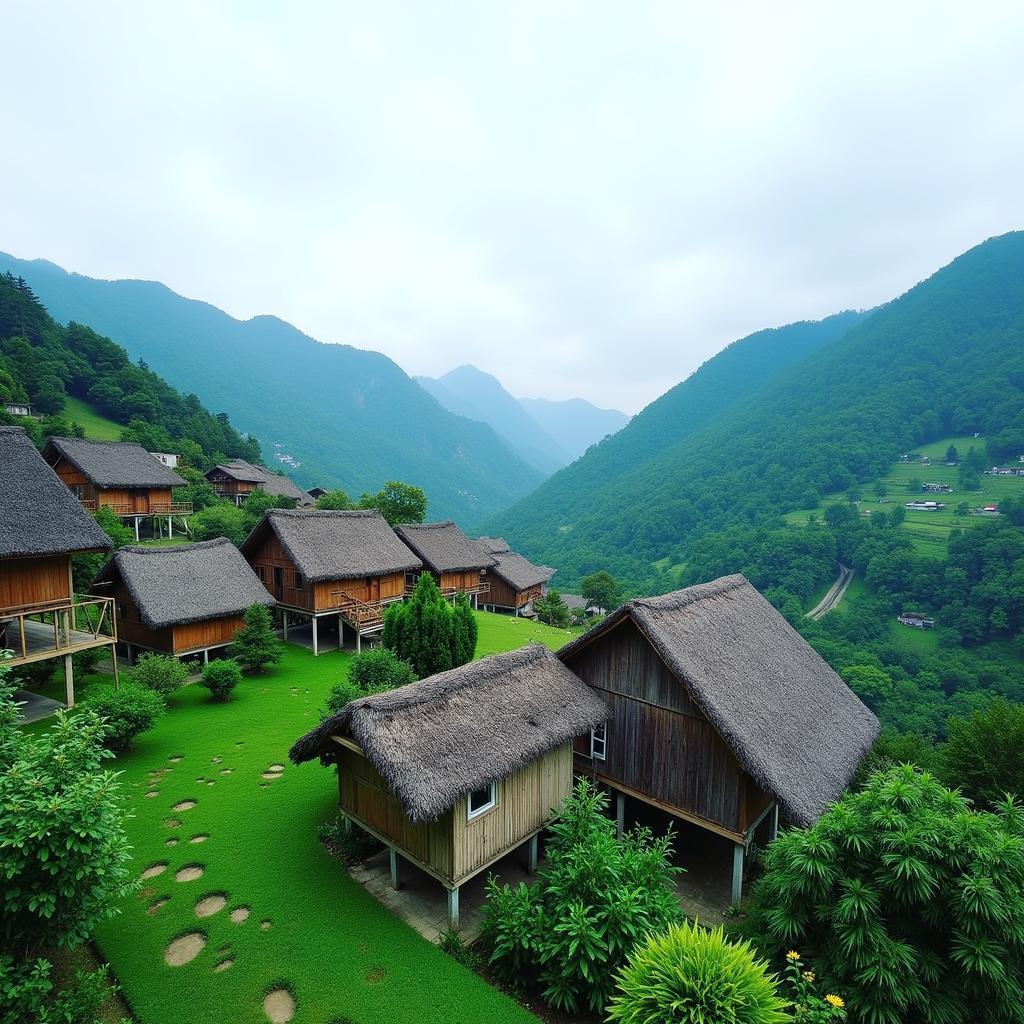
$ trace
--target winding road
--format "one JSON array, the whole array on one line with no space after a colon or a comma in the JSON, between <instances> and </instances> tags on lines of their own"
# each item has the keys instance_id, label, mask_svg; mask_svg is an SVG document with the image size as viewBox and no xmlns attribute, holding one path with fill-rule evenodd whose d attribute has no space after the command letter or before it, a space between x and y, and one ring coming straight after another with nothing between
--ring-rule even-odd
<instances>
[{"instance_id":1,"label":"winding road","mask_svg":"<svg viewBox=\"0 0 1024 1024\"><path fill-rule=\"evenodd\" d=\"M854 575L854 570L840 564L840 572L838 577L825 595L817 605L806 614L807 619L818 620L831 611L841 602L848 586Z\"/></svg>"}]
</instances>

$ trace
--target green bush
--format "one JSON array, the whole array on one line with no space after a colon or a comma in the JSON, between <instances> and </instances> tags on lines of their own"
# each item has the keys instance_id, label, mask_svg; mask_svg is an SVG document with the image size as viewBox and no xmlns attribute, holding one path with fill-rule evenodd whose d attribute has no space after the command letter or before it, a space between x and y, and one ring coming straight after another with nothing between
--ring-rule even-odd
<instances>
[{"instance_id":1,"label":"green bush","mask_svg":"<svg viewBox=\"0 0 1024 1024\"><path fill-rule=\"evenodd\" d=\"M613 972L623 967L630 949L649 934L666 929L681 918L673 881L679 870L670 864L671 834L656 839L646 828L617 837L614 823L606 815L609 798L584 779L565 803L552 827L544 864L535 883L514 888L488 879L483 931L492 948L491 961L501 979L514 984L533 983L541 986L543 998L560 1011L603 1011L613 990Z\"/></svg>"},{"instance_id":2,"label":"green bush","mask_svg":"<svg viewBox=\"0 0 1024 1024\"><path fill-rule=\"evenodd\" d=\"M105 967L92 972L78 971L74 977L57 988L51 977L52 966L46 959L19 962L8 956L0 955L0 1024L101 1024L101 1007L109 989Z\"/></svg>"},{"instance_id":3,"label":"green bush","mask_svg":"<svg viewBox=\"0 0 1024 1024\"><path fill-rule=\"evenodd\" d=\"M799 949L814 963L828 991L846 995L851 1020L882 1024L922 1024L926 1022L994 1024L1021 1020L1021 978L1024 966L1024 811L1010 800L991 812L975 812L961 795L906 764L872 776L862 791L845 796L809 828L788 830L767 848L764 873L748 902L747 930L765 953Z\"/></svg>"},{"instance_id":4,"label":"green bush","mask_svg":"<svg viewBox=\"0 0 1024 1024\"><path fill-rule=\"evenodd\" d=\"M284 645L278 638L273 628L271 616L267 607L261 604L252 604L245 613L242 628L236 632L228 652L230 656L236 660L247 673L260 674L269 666L280 662L283 656Z\"/></svg>"},{"instance_id":5,"label":"green bush","mask_svg":"<svg viewBox=\"0 0 1024 1024\"><path fill-rule=\"evenodd\" d=\"M361 863L383 848L383 843L354 823L350 823L348 829L338 816L318 826L317 836L333 855L339 858L344 864L349 865Z\"/></svg>"},{"instance_id":6,"label":"green bush","mask_svg":"<svg viewBox=\"0 0 1024 1024\"><path fill-rule=\"evenodd\" d=\"M349 663L348 680L364 695L393 689L416 681L416 674L409 663L398 658L391 650L382 647L355 655Z\"/></svg>"},{"instance_id":7,"label":"green bush","mask_svg":"<svg viewBox=\"0 0 1024 1024\"><path fill-rule=\"evenodd\" d=\"M943 777L979 806L996 804L1010 793L1024 796L1024 705L1011 703L1001 698L994 698L984 711L974 711L968 719L951 718L948 724L948 742L939 750Z\"/></svg>"},{"instance_id":8,"label":"green bush","mask_svg":"<svg viewBox=\"0 0 1024 1024\"><path fill-rule=\"evenodd\" d=\"M159 694L165 699L187 681L189 671L184 664L173 656L154 653L147 653L140 656L134 667L127 673L130 681L144 688Z\"/></svg>"},{"instance_id":9,"label":"green bush","mask_svg":"<svg viewBox=\"0 0 1024 1024\"><path fill-rule=\"evenodd\" d=\"M233 690L242 680L241 668L235 660L227 659L211 661L204 667L200 681L201 685L210 691L212 700L218 702L226 702L231 699Z\"/></svg>"},{"instance_id":10,"label":"green bush","mask_svg":"<svg viewBox=\"0 0 1024 1024\"><path fill-rule=\"evenodd\" d=\"M607 1012L607 1021L629 1024L779 1024L792 1018L784 1011L788 1003L779 995L777 979L767 971L767 961L757 959L749 943L727 941L721 927L709 932L696 923L683 922L660 934L650 935L633 949L626 965L616 977L617 993L611 999Z\"/></svg>"},{"instance_id":11,"label":"green bush","mask_svg":"<svg viewBox=\"0 0 1024 1024\"><path fill-rule=\"evenodd\" d=\"M117 690L111 685L104 684L92 686L82 704L105 721L104 745L110 750L117 752L130 750L137 736L153 727L158 719L166 710L160 694L126 681Z\"/></svg>"}]
</instances>

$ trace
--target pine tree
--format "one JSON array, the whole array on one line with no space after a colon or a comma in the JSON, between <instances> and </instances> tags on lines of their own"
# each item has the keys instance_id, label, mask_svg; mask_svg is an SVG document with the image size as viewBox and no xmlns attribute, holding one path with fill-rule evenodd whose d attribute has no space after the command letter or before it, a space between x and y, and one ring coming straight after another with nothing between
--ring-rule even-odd
<instances>
[{"instance_id":1,"label":"pine tree","mask_svg":"<svg viewBox=\"0 0 1024 1024\"><path fill-rule=\"evenodd\" d=\"M254 604L245 611L243 627L236 632L228 652L249 674L260 674L270 665L280 662L283 655L283 645L275 634L268 609L263 604Z\"/></svg>"}]
</instances>

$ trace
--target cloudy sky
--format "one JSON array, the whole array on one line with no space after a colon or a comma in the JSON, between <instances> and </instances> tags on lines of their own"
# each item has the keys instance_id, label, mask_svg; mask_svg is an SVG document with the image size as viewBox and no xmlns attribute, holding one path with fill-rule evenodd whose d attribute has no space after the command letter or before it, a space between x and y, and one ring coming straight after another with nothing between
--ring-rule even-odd
<instances>
[{"instance_id":1,"label":"cloudy sky","mask_svg":"<svg viewBox=\"0 0 1024 1024\"><path fill-rule=\"evenodd\" d=\"M436 375L467 361L495 374L517 395L581 396L634 412L735 338L763 327L885 301L985 237L1024 225L1024 4L744 4L541 2L489 3L94 3L12 0L3 12L0 248L24 258L44 257L90 276L153 278L241 317L274 312L319 339L384 350L411 373Z\"/></svg>"}]
</instances>

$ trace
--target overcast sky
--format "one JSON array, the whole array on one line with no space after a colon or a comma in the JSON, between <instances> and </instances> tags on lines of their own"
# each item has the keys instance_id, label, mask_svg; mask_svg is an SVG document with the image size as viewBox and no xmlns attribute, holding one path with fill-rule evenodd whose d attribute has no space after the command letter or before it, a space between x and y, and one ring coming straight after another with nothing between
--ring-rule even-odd
<instances>
[{"instance_id":1,"label":"overcast sky","mask_svg":"<svg viewBox=\"0 0 1024 1024\"><path fill-rule=\"evenodd\" d=\"M985 237L1024 225L1024 4L886 4L486 3L93 3L8 0L3 11L0 248L24 258L42 257L91 276L152 278L236 315L277 314L319 339L382 350L413 374L438 375L465 361L495 374L517 395L584 398L633 413L732 340L758 328L884 302Z\"/></svg>"}]
</instances>

